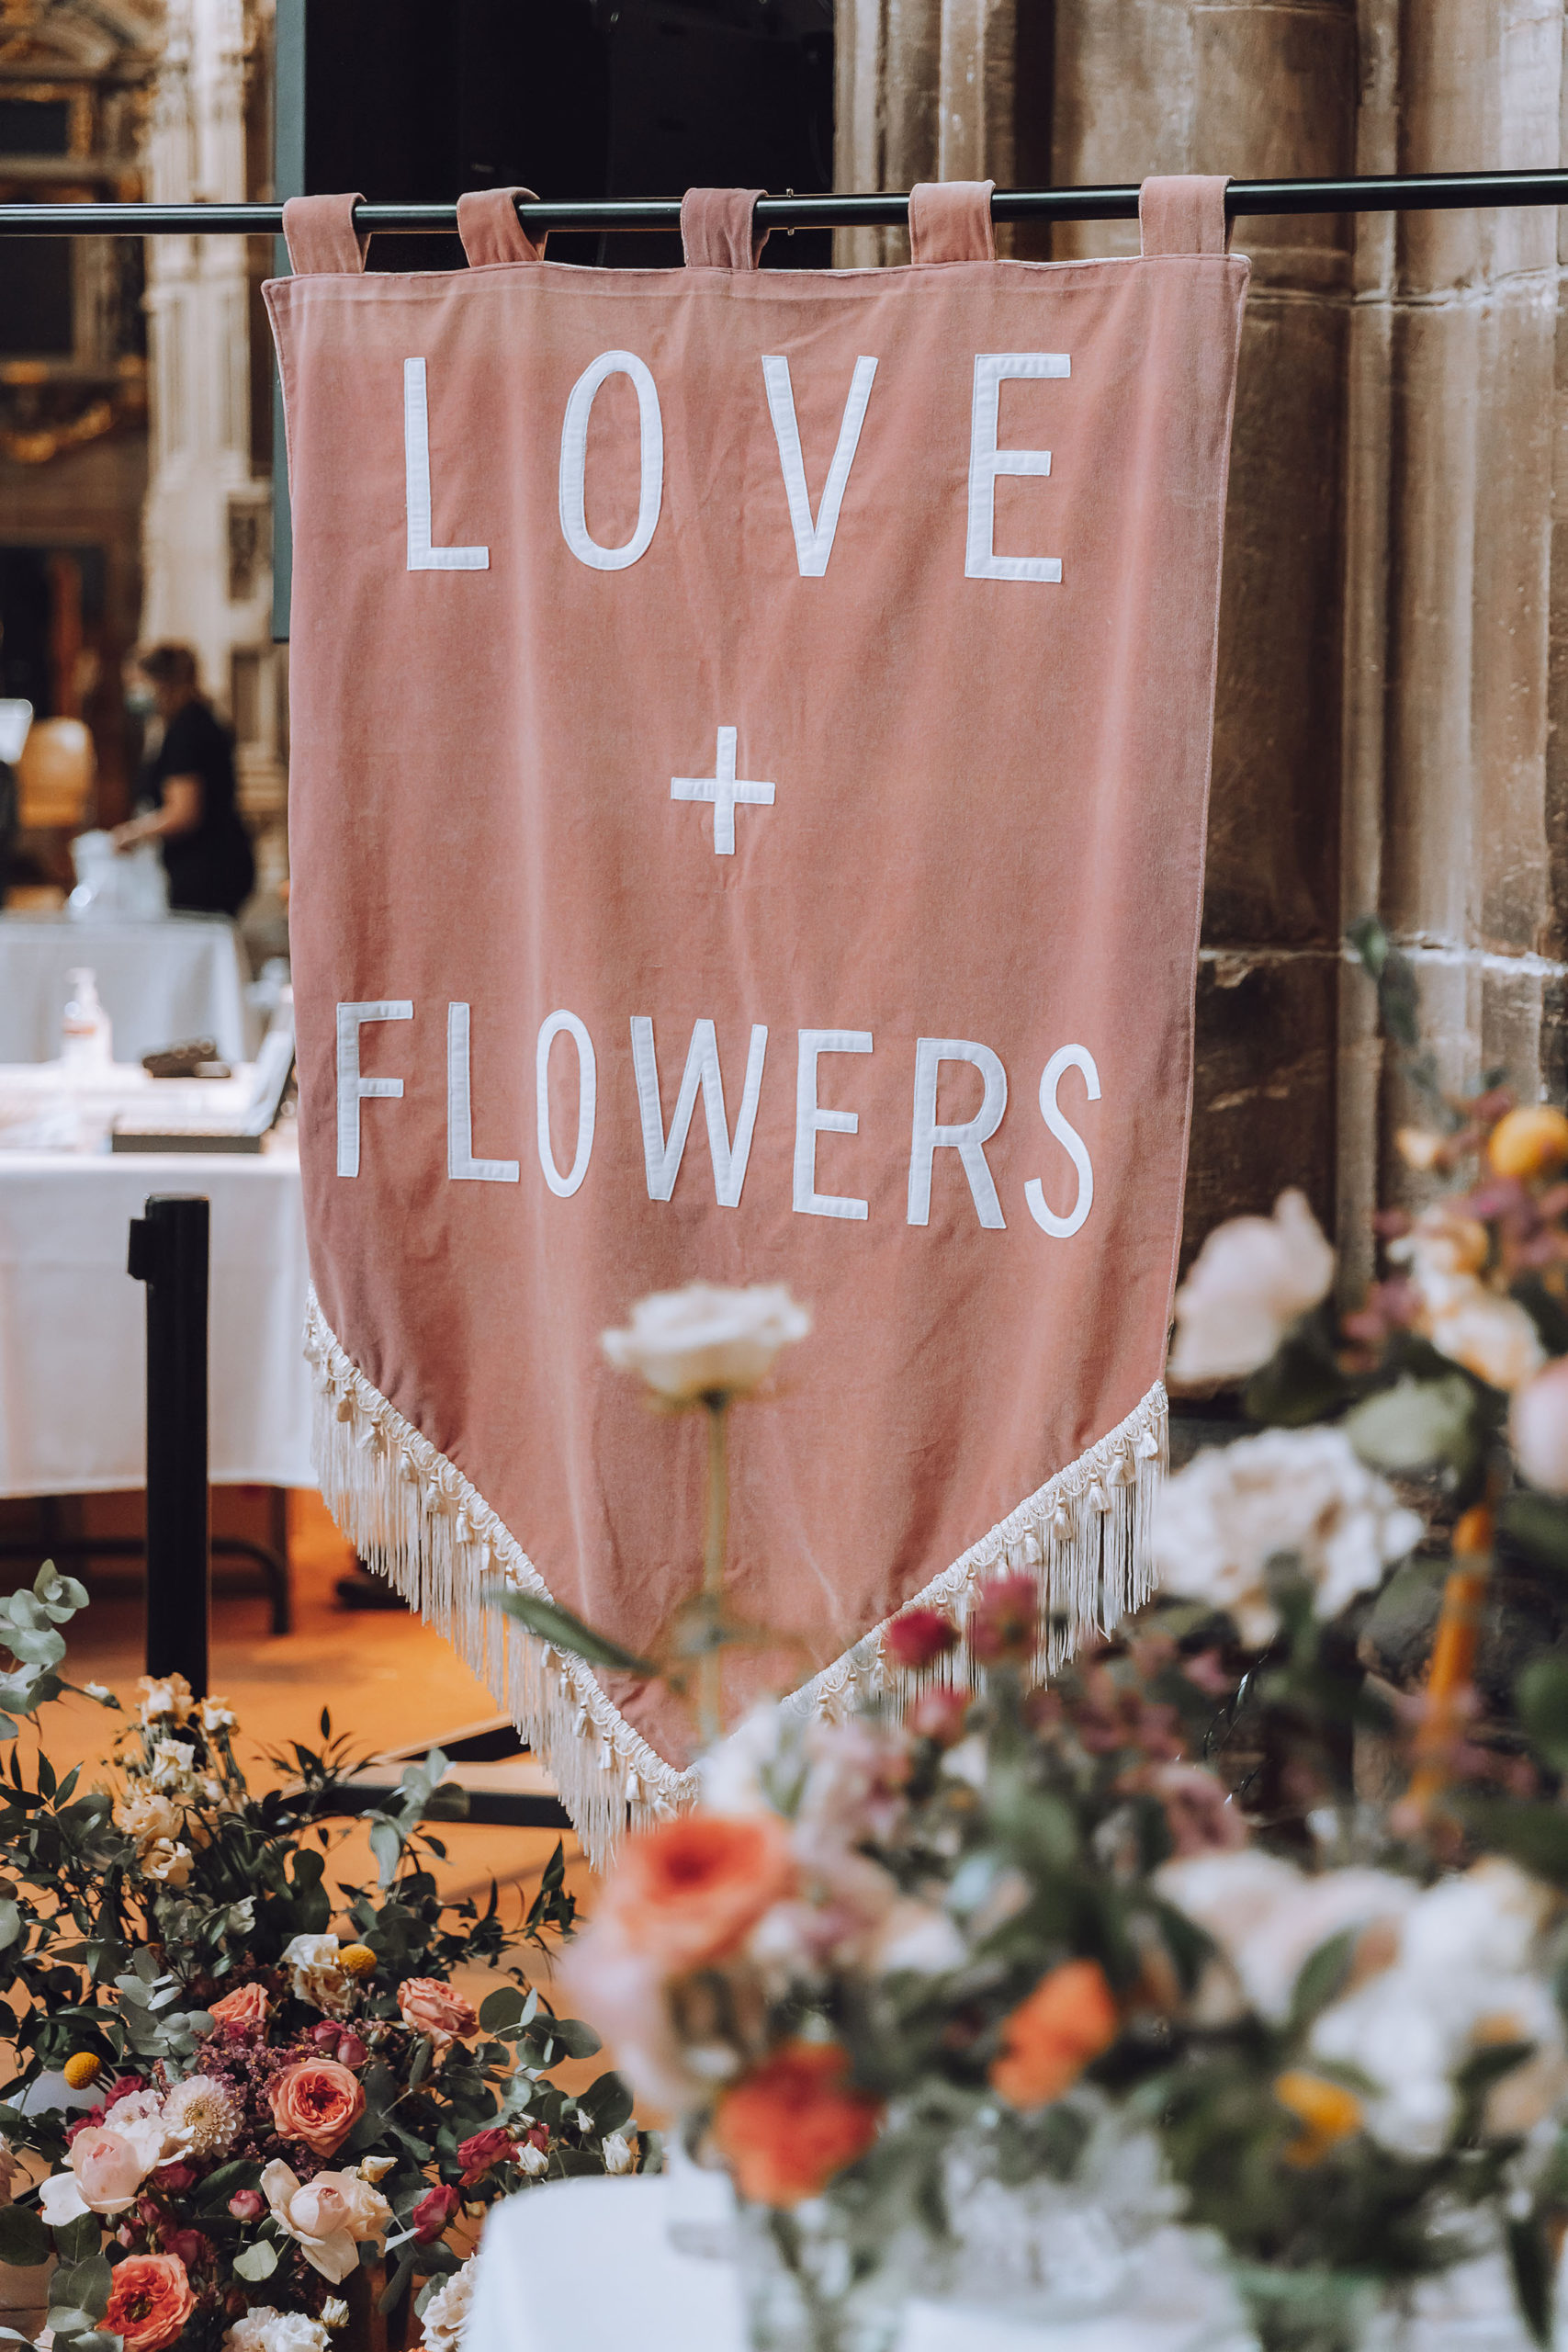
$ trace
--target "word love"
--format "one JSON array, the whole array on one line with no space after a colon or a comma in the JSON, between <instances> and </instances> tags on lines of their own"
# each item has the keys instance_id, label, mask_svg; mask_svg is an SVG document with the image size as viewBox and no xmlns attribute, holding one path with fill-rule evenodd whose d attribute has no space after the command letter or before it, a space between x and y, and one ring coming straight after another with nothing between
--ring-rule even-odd
<instances>
[{"instance_id":1,"label":"word love","mask_svg":"<svg viewBox=\"0 0 1568 2352\"><path fill-rule=\"evenodd\" d=\"M626 350L599 354L573 385L566 404L560 439L558 511L564 542L580 562L599 571L619 571L637 562L653 542L662 507L664 448L662 414L655 378L643 359ZM1058 556L998 556L994 545L996 482L1000 476L1050 476L1053 459L1049 449L998 447L1000 387L1005 380L1070 378L1070 356L1061 353L981 353L974 357L964 575L975 579L1061 582L1064 570ZM811 509L788 359L774 354L761 357L761 387L778 448L784 502L801 577L825 577L878 368L875 356L857 357L822 497L815 514ZM587 443L593 403L602 387L616 374L627 379L635 390L638 414L639 498L635 527L622 546L607 547L591 537L586 519ZM404 360L404 424L408 571L485 571L490 563L489 545L434 545L426 360L414 356Z\"/></svg>"},{"instance_id":2,"label":"word love","mask_svg":"<svg viewBox=\"0 0 1568 2352\"><path fill-rule=\"evenodd\" d=\"M700 1091L702 1095L716 1204L738 1209L746 1181L770 1041L766 1025L752 1025L739 1108L733 1131L728 1122L715 1023L702 1018L694 1026L673 1115L666 1129L653 1021L631 1017L631 1051L649 1199L671 1200ZM907 1223L929 1224L934 1157L943 1150L955 1154L982 1227L1002 1229L1007 1225L985 1149L1001 1122L1008 1102L1008 1077L999 1056L979 1040L920 1037L916 1042L908 1172ZM587 1025L570 1011L557 1010L540 1025L536 1043L536 1145L539 1166L550 1193L568 1199L582 1186L592 1163L597 1119L597 1056ZM821 1105L818 1088L824 1057L872 1055L873 1034L845 1029L800 1029L796 1034L793 1208L799 1214L856 1220L869 1217L866 1199L818 1190L818 1137L859 1134L859 1113ZM1081 1073L1089 1103L1101 1097L1098 1068L1087 1046L1069 1043L1050 1055L1038 1085L1040 1114L1077 1173L1077 1198L1066 1216L1052 1211L1039 1176L1026 1181L1023 1200L1035 1225L1054 1238L1068 1238L1082 1227L1093 1204L1094 1179L1089 1149L1056 1100L1060 1082L1069 1068ZM411 1000L340 1002L336 1009L337 1174L356 1179L360 1170L362 1104L368 1100L402 1098L402 1078L362 1073L360 1035L367 1023L412 1021ZM448 1002L446 1063L448 1178L459 1182L520 1182L519 1161L474 1156L469 1004ZM577 1056L578 1128L570 1167L562 1172L551 1137L549 1059L558 1037L570 1039ZM943 1064L966 1064L980 1073L983 1089L980 1108L964 1122L938 1118L938 1091Z\"/></svg>"}]
</instances>

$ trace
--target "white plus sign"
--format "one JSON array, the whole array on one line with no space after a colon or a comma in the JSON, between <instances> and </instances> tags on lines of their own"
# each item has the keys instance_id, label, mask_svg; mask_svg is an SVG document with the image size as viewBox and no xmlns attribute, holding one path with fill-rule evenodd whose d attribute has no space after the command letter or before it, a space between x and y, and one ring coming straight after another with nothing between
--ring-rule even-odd
<instances>
[{"instance_id":1,"label":"white plus sign","mask_svg":"<svg viewBox=\"0 0 1568 2352\"><path fill-rule=\"evenodd\" d=\"M717 730L716 774L711 778L673 777L671 786L671 800L714 804L714 854L732 855L735 851L735 808L737 804L773 806L776 789L773 782L737 779L736 771L738 729L721 725Z\"/></svg>"}]
</instances>

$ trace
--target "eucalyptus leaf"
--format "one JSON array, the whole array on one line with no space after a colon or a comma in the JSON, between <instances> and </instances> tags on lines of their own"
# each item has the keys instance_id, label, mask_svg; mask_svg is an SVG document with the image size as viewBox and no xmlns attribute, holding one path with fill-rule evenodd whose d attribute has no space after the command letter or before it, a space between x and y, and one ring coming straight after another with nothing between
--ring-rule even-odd
<instances>
[{"instance_id":1,"label":"eucalyptus leaf","mask_svg":"<svg viewBox=\"0 0 1568 2352\"><path fill-rule=\"evenodd\" d=\"M647 1679L658 1676L659 1667L593 1630L569 1611L542 1597L506 1586L492 1585L485 1595L491 1605L521 1623L538 1639L564 1655L580 1657L592 1664Z\"/></svg>"},{"instance_id":2,"label":"eucalyptus leaf","mask_svg":"<svg viewBox=\"0 0 1568 2352\"><path fill-rule=\"evenodd\" d=\"M1433 1381L1404 1377L1351 1409L1341 1423L1359 1457L1373 1468L1395 1474L1408 1474L1446 1463L1462 1471L1469 1467L1483 1437L1478 1418L1476 1391L1462 1375L1456 1374Z\"/></svg>"},{"instance_id":3,"label":"eucalyptus leaf","mask_svg":"<svg viewBox=\"0 0 1568 2352\"><path fill-rule=\"evenodd\" d=\"M526 2003L522 1988L511 1984L499 1987L488 1995L481 2003L479 2012L479 2023L489 2033L499 2033L522 2022Z\"/></svg>"},{"instance_id":4,"label":"eucalyptus leaf","mask_svg":"<svg viewBox=\"0 0 1568 2352\"><path fill-rule=\"evenodd\" d=\"M47 2261L55 2249L50 2233L36 2211L31 2208L12 2204L0 2208L0 2262L17 2267L32 2267Z\"/></svg>"},{"instance_id":5,"label":"eucalyptus leaf","mask_svg":"<svg viewBox=\"0 0 1568 2352\"><path fill-rule=\"evenodd\" d=\"M277 2267L278 2257L276 2250L269 2241L258 2239L233 2258L232 2267L237 2275L253 2283L260 2282L270 2277Z\"/></svg>"}]
</instances>

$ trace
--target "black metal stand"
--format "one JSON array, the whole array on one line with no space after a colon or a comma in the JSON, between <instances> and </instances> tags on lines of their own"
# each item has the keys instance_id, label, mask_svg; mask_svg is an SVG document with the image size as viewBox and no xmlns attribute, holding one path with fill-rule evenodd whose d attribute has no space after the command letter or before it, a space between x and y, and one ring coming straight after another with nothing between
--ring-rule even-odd
<instances>
[{"instance_id":1,"label":"black metal stand","mask_svg":"<svg viewBox=\"0 0 1568 2352\"><path fill-rule=\"evenodd\" d=\"M130 1224L128 1272L147 1285L146 1665L154 1677L180 1672L198 1697L208 1690L210 1600L209 1498L208 1478L208 1329L209 1203L202 1196L162 1195L147 1199L144 1217Z\"/></svg>"}]
</instances>

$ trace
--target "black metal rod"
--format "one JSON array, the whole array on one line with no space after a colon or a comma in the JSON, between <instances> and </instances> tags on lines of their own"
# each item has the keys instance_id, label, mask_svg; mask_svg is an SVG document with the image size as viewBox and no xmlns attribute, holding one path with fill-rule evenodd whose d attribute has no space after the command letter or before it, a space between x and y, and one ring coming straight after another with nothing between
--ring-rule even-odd
<instances>
[{"instance_id":1,"label":"black metal rod","mask_svg":"<svg viewBox=\"0 0 1568 2352\"><path fill-rule=\"evenodd\" d=\"M1543 170L1309 179L1232 180L1225 198L1229 215L1304 215L1568 204L1568 171ZM165 204L103 202L69 204L0 204L0 234L83 235L180 233L278 234L283 209L278 203ZM907 194L769 195L755 210L758 226L773 230L904 225L908 218ZM519 217L534 232L670 232L679 228L679 200L593 199L521 202ZM1137 219L1137 185L995 191L991 212L998 222ZM366 233L432 233L456 230L456 205L433 203L366 203L355 209L355 225Z\"/></svg>"},{"instance_id":2,"label":"black metal rod","mask_svg":"<svg viewBox=\"0 0 1568 2352\"><path fill-rule=\"evenodd\" d=\"M208 1691L210 1597L210 1546L208 1433L208 1368L209 1203L202 1196L164 1195L147 1198L143 1217L130 1223L128 1271L146 1285L146 1667L151 1676L182 1673L198 1697Z\"/></svg>"}]
</instances>

